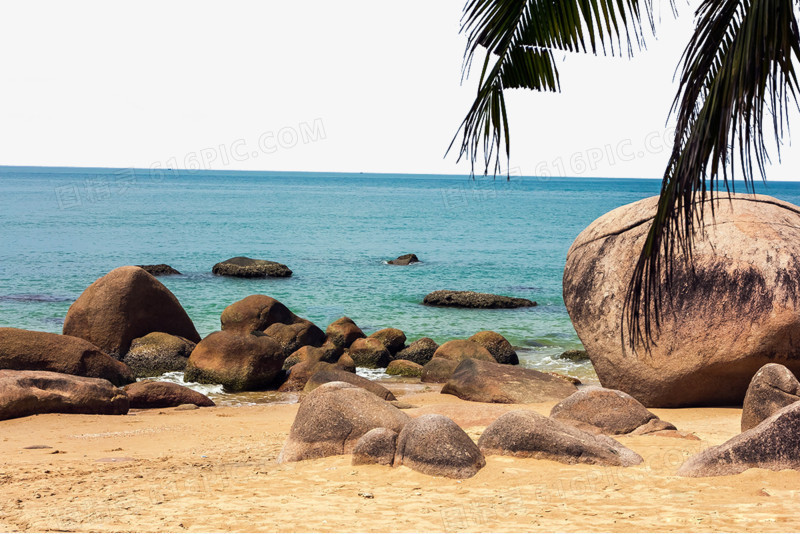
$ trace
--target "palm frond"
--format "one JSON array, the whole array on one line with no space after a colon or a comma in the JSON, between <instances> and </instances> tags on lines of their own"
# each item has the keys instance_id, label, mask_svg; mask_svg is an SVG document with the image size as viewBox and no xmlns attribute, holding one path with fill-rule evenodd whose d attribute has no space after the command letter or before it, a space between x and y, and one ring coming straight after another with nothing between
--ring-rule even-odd
<instances>
[{"instance_id":1,"label":"palm frond","mask_svg":"<svg viewBox=\"0 0 800 534\"><path fill-rule=\"evenodd\" d=\"M502 147L507 161L510 155L509 127L504 96L504 89L525 89L556 92L560 91L559 75L553 53L559 51L621 54L624 47L630 56L634 49L644 47L642 24L643 13L653 28L652 0L467 0L462 21L462 32L467 34L468 40L463 62L463 76L467 78L477 51L486 49L476 98L449 147L448 152L462 133L458 160L465 156L470 161L473 176L478 158L483 154L483 174L488 174L492 166L495 176L500 170Z\"/></svg>"},{"instance_id":2,"label":"palm frond","mask_svg":"<svg viewBox=\"0 0 800 534\"><path fill-rule=\"evenodd\" d=\"M683 55L679 89L672 108L677 120L675 139L663 180L657 211L636 267L625 301L628 342L632 349L640 342L647 348L659 326L659 313L669 292L674 263L679 257L691 265L692 245L697 225L703 225L703 202L713 200L720 181L729 192L738 170L748 189L752 189L756 175L764 179L769 157L764 137L764 122L770 123L778 146L778 157L790 104L797 106L798 83L794 64L800 56L800 37L792 0L705 0L696 12L696 29Z\"/></svg>"}]
</instances>

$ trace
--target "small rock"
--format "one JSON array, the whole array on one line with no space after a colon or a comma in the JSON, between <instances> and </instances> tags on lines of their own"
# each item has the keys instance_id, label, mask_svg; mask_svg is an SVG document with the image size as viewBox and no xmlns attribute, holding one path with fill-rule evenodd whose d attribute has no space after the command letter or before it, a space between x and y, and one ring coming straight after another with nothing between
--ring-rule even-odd
<instances>
[{"instance_id":1,"label":"small rock","mask_svg":"<svg viewBox=\"0 0 800 534\"><path fill-rule=\"evenodd\" d=\"M154 276L175 275L180 275L181 273L167 264L157 264L153 265L137 265L137 267L141 268L150 274Z\"/></svg>"},{"instance_id":2,"label":"small rock","mask_svg":"<svg viewBox=\"0 0 800 534\"><path fill-rule=\"evenodd\" d=\"M249 257L234 257L214 265L211 272L216 275L246 278L287 277L292 276L292 271L285 265L272 261L247 258Z\"/></svg>"},{"instance_id":3,"label":"small rock","mask_svg":"<svg viewBox=\"0 0 800 534\"><path fill-rule=\"evenodd\" d=\"M409 265L415 263L420 263L420 261L415 254L405 254L400 256L393 260L389 260L387 263L391 265Z\"/></svg>"},{"instance_id":4,"label":"small rock","mask_svg":"<svg viewBox=\"0 0 800 534\"><path fill-rule=\"evenodd\" d=\"M466 291L439 290L428 294L424 297L423 304L431 306L471 308L509 308L532 307L538 304L527 299L511 297L492 294Z\"/></svg>"}]
</instances>

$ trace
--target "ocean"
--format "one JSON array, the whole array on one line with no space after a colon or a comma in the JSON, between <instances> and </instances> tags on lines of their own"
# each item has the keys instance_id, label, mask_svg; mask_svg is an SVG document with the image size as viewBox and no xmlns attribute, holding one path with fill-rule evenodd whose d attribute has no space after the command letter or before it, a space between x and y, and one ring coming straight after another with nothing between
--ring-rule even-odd
<instances>
[{"instance_id":1,"label":"ocean","mask_svg":"<svg viewBox=\"0 0 800 534\"><path fill-rule=\"evenodd\" d=\"M561 283L566 254L575 237L596 218L614 208L659 193L659 180L514 177L470 180L467 176L279 172L241 172L13 167L0 167L0 325L59 333L69 306L92 281L121 265L167 263L183 274L159 278L181 301L202 337L219 328L220 313L228 305L251 294L268 294L322 328L343 315L351 317L367 334L387 326L402 329L410 342L426 335L439 343L485 330L498 331L517 347L523 366L568 373L590 381L595 377L590 364L565 361L555 357L565 350L582 348L563 304ZM528 298L537 302L537 307L511 310L464 310L421 306L423 295L438 289L471 290ZM295 272L289 279L238 279L213 276L214 263L239 255L282 262ZM757 191L800 205L800 182L771 182ZM423 263L407 266L388 265L386 261L406 253L415 253Z\"/></svg>"}]
</instances>

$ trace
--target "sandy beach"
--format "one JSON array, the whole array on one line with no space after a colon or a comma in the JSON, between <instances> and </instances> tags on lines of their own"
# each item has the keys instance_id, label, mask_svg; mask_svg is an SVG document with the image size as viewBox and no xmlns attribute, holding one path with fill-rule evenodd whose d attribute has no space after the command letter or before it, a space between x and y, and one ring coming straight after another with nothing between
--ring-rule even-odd
<instances>
[{"instance_id":1,"label":"sandy beach","mask_svg":"<svg viewBox=\"0 0 800 534\"><path fill-rule=\"evenodd\" d=\"M276 462L297 410L298 404L262 404L247 406L222 406L185 411L170 409L140 410L121 416L47 414L0 422L0 483L5 498L0 502L0 531L151 531L404 532L427 531L463 532L484 531L793 531L799 528L794 499L800 486L800 472L753 469L737 476L693 479L674 476L684 459L706 447L721 443L739 432L740 408L701 408L652 410L660 417L697 436L699 440L651 436L622 436L618 440L644 457L644 464L628 468L567 465L550 461L491 456L476 477L462 481L423 475L405 467L351 466L349 455L281 465ZM474 403L438 393L438 387L389 384L401 401L418 407L406 410L411 416L437 412L453 418L475 440L496 416L523 406ZM546 415L552 404L524 405Z\"/></svg>"}]
</instances>

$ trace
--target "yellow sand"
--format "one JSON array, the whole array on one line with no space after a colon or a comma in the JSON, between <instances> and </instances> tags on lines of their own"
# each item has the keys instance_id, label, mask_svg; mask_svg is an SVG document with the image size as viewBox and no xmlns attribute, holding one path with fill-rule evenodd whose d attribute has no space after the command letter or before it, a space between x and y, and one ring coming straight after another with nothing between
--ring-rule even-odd
<instances>
[{"instance_id":1,"label":"yellow sand","mask_svg":"<svg viewBox=\"0 0 800 534\"><path fill-rule=\"evenodd\" d=\"M363 531L413 532L422 531L793 531L800 529L800 472L752 470L737 476L700 479L677 478L674 473L685 458L706 447L718 444L738 433L741 410L718 408L654 410L657 415L698 436L702 441L652 436L620 437L620 441L646 458L645 464L630 468L609 468L492 456L476 477L460 481L423 475L405 467L351 466L349 455L278 466L276 460L297 411L297 404L213 407L191 411L170 409L135 411L126 416L44 415L0 422L0 529L7 531L308 531L320 532ZM476 440L489 422L514 406L469 403L434 391L406 394L400 399L420 407L407 411L412 415L435 412L453 417ZM551 405L529 405L546 415ZM50 445L53 449L23 449L32 445Z\"/></svg>"}]
</instances>

